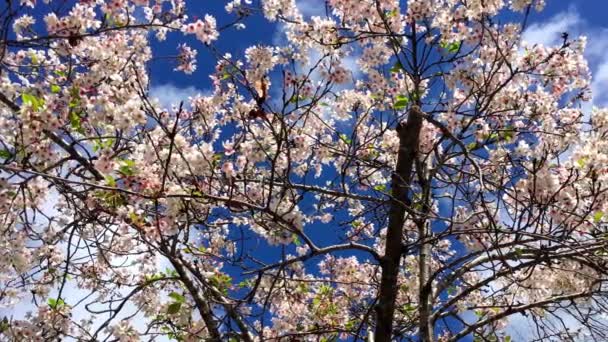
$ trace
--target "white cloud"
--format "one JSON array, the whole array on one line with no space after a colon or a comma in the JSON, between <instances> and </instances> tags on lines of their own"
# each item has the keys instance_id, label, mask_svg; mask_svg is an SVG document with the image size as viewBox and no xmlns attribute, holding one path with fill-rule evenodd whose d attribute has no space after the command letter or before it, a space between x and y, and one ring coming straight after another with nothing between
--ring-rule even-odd
<instances>
[{"instance_id":1,"label":"white cloud","mask_svg":"<svg viewBox=\"0 0 608 342\"><path fill-rule=\"evenodd\" d=\"M593 74L592 88L593 98L593 104L599 107L608 105L608 94L605 93L608 88L608 57L597 67L597 70Z\"/></svg>"},{"instance_id":2,"label":"white cloud","mask_svg":"<svg viewBox=\"0 0 608 342\"><path fill-rule=\"evenodd\" d=\"M593 96L593 105L600 107L608 105L608 94L606 94L606 89L608 89L608 55L605 53L608 48L608 28L589 27L585 32L588 37L588 42L586 50L586 54L592 73L592 81L591 88Z\"/></svg>"},{"instance_id":3,"label":"white cloud","mask_svg":"<svg viewBox=\"0 0 608 342\"><path fill-rule=\"evenodd\" d=\"M315 16L324 16L327 14L326 11L325 0L297 0L296 4L301 13L306 17Z\"/></svg>"},{"instance_id":4,"label":"white cloud","mask_svg":"<svg viewBox=\"0 0 608 342\"><path fill-rule=\"evenodd\" d=\"M161 85L153 86L150 90L150 94L152 97L157 99L161 107L165 109L169 109L173 106L178 106L182 100L186 105L188 102L188 98L195 96L204 92L192 86L184 87L179 87L172 84L163 84Z\"/></svg>"},{"instance_id":5,"label":"white cloud","mask_svg":"<svg viewBox=\"0 0 608 342\"><path fill-rule=\"evenodd\" d=\"M547 46L555 45L559 44L562 39L561 36L563 32L567 32L571 34L577 34L583 23L583 21L579 14L574 8L566 12L562 12L545 22L532 24L526 29L522 37L523 40L531 45L536 44L541 44Z\"/></svg>"}]
</instances>

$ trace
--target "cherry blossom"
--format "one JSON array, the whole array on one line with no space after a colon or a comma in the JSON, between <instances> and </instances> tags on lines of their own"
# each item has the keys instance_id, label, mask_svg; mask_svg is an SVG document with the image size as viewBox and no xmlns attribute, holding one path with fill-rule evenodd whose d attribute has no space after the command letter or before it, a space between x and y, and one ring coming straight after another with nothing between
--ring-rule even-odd
<instances>
[{"instance_id":1,"label":"cherry blossom","mask_svg":"<svg viewBox=\"0 0 608 342\"><path fill-rule=\"evenodd\" d=\"M221 16L197 15L180 0L131 0L55 2L22 0L0 15L4 23L0 59L0 274L0 338L8 341L173 339L183 341L336 341L340 340L511 341L509 320L522 317L535 327L536 340L606 339L606 225L608 221L608 109L590 108L592 77L585 53L587 38L566 35L555 45L531 44L522 40L527 23L547 5L541 0L408 0L330 0L314 14L294 0L226 1ZM155 97L156 76L149 71L168 67L202 91L171 105ZM277 35L263 41L248 41L258 25L268 25ZM236 31L243 40L237 49L222 43ZM167 55L153 40L174 46ZM573 330L559 323L568 320L581 326ZM197 75L206 70L204 90Z\"/></svg>"},{"instance_id":2,"label":"cherry blossom","mask_svg":"<svg viewBox=\"0 0 608 342\"><path fill-rule=\"evenodd\" d=\"M205 15L204 20L200 20L200 19L193 23L187 24L182 27L182 31L188 34L195 34L198 39L205 44L209 44L213 41L218 39L219 34L217 31L217 26L215 18L209 15Z\"/></svg>"}]
</instances>

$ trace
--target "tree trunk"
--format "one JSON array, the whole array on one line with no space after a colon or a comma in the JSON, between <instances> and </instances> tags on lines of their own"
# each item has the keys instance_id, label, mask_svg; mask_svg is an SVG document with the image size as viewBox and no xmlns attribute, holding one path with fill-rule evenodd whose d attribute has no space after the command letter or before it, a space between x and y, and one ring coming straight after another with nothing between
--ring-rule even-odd
<instances>
[{"instance_id":1,"label":"tree trunk","mask_svg":"<svg viewBox=\"0 0 608 342\"><path fill-rule=\"evenodd\" d=\"M396 298L398 289L397 284L399 269L403 246L402 240L406 209L411 203L409 196L413 168L416 157L419 137L423 121L423 116L418 106L413 106L410 110L407 122L404 126L400 124L397 128L399 139L399 148L396 168L392 178L392 197L390 202L389 217L386 240L385 253L381 264L382 272L378 302L376 308L376 323L375 338L376 342L386 342L391 341Z\"/></svg>"},{"instance_id":2,"label":"tree trunk","mask_svg":"<svg viewBox=\"0 0 608 342\"><path fill-rule=\"evenodd\" d=\"M419 295L419 306L418 310L419 314L419 332L420 340L426 342L432 342L434 337L433 332L433 326L431 322L432 308L430 301L432 295L431 286L427 283L430 267L430 244L424 240L428 240L428 225L424 222L418 232L424 237L421 237L421 249L418 262L419 264L419 284L420 288Z\"/></svg>"}]
</instances>

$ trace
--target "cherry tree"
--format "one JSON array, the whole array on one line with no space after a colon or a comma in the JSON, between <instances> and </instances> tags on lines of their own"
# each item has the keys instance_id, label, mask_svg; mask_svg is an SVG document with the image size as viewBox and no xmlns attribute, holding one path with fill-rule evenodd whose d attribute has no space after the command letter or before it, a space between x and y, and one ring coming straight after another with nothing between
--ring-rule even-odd
<instances>
[{"instance_id":1,"label":"cherry tree","mask_svg":"<svg viewBox=\"0 0 608 342\"><path fill-rule=\"evenodd\" d=\"M544 7L544 0L326 0L324 15L304 16L294 0L226 0L224 14L190 13L184 0L6 0L0 9L0 271L1 339L9 341L134 341L145 340L212 341L459 341L515 341L507 326L516 318L533 326L530 340L606 340L608 217L608 109L582 107L590 98L590 73L584 56L586 38L564 35L559 46L532 45L521 40L530 16ZM214 65L211 90L166 107L151 95L150 65L168 53L153 49L153 41L169 39L175 48L170 72L193 74L201 64ZM226 51L217 46L225 32L242 29L245 42L255 16L282 30L280 45L253 45L242 51ZM17 316L16 310L25 306L31 312Z\"/></svg>"}]
</instances>

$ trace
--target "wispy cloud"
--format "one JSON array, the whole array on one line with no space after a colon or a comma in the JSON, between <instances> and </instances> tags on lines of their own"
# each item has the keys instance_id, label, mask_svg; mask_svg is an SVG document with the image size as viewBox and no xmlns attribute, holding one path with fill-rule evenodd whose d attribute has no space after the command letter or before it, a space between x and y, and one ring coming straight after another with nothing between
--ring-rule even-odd
<instances>
[{"instance_id":1,"label":"wispy cloud","mask_svg":"<svg viewBox=\"0 0 608 342\"><path fill-rule=\"evenodd\" d=\"M560 13L546 21L530 25L525 31L522 37L524 41L531 45L536 44L541 44L547 46L556 45L560 43L562 33L567 32L571 34L578 34L583 23L583 21L579 14L575 9L568 10L570 11Z\"/></svg>"},{"instance_id":2,"label":"wispy cloud","mask_svg":"<svg viewBox=\"0 0 608 342\"><path fill-rule=\"evenodd\" d=\"M150 94L153 98L157 99L162 108L166 109L170 109L174 106L178 106L182 100L185 104L188 102L188 98L195 96L198 94L202 94L204 92L192 86L185 87L181 87L171 84L162 84L154 86L150 89Z\"/></svg>"},{"instance_id":3,"label":"wispy cloud","mask_svg":"<svg viewBox=\"0 0 608 342\"><path fill-rule=\"evenodd\" d=\"M296 4L301 13L306 17L315 16L326 16L326 11L325 0L296 0Z\"/></svg>"}]
</instances>

